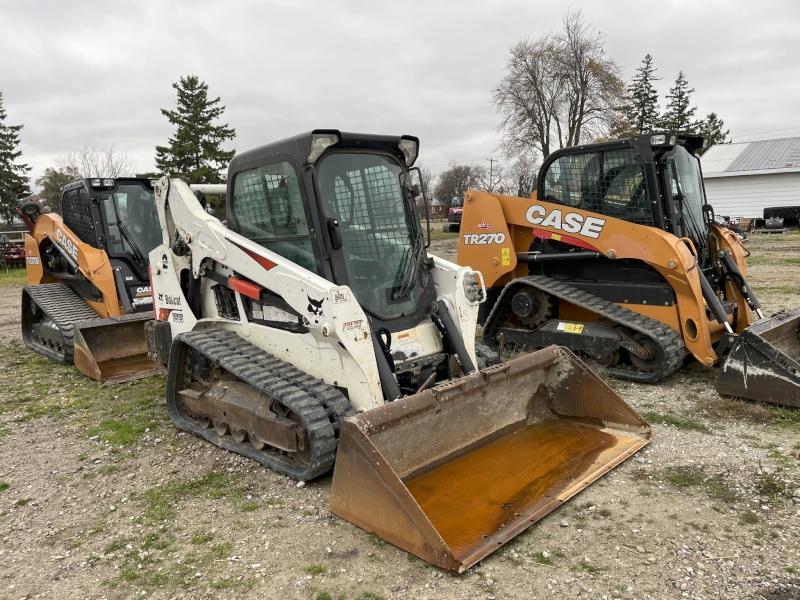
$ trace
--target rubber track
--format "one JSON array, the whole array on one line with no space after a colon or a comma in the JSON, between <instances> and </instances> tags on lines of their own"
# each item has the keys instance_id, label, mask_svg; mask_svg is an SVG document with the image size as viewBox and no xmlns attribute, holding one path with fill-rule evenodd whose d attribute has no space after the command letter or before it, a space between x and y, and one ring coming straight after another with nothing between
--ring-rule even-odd
<instances>
[{"instance_id":1,"label":"rubber track","mask_svg":"<svg viewBox=\"0 0 800 600\"><path fill-rule=\"evenodd\" d=\"M649 383L657 382L680 368L685 356L685 348L683 340L679 334L666 324L573 287L546 276L529 276L515 279L512 283L506 286L489 315L484 328L484 342L496 348L497 344L495 337L498 330L506 321L511 313L510 298L519 286L531 286L599 315L602 317L649 337L661 347L665 359L660 368L652 372L614 368L606 368L609 374L619 378Z\"/></svg>"},{"instance_id":2,"label":"rubber track","mask_svg":"<svg viewBox=\"0 0 800 600\"><path fill-rule=\"evenodd\" d=\"M98 315L66 284L52 283L24 287L22 293L22 317L23 339L27 347L34 351L62 364L73 364L74 350L74 322L98 319ZM57 325L62 336L63 346L63 354L37 342L33 337L31 326L33 325L28 304L30 300L34 301L41 311Z\"/></svg>"},{"instance_id":3,"label":"rubber track","mask_svg":"<svg viewBox=\"0 0 800 600\"><path fill-rule=\"evenodd\" d=\"M334 463L342 419L355 414L349 401L339 390L279 359L241 338L233 330L209 329L180 334L173 340L170 352L167 380L167 409L174 424L220 447L247 457L275 471L300 481L311 480L329 471ZM298 465L286 455L273 450L257 450L248 442L237 443L228 435L220 436L211 428L205 429L180 414L177 407L177 383L183 375L183 366L178 358L181 344L195 349L245 382L275 399L298 416L308 435L311 445L311 460L308 466Z\"/></svg>"}]
</instances>

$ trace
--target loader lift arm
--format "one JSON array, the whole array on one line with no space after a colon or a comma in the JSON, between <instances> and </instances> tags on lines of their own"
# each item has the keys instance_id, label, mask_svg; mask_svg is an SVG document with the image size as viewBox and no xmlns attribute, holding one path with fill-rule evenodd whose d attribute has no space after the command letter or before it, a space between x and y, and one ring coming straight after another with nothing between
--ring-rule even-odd
<instances>
[{"instance_id":1,"label":"loader lift arm","mask_svg":"<svg viewBox=\"0 0 800 600\"><path fill-rule=\"evenodd\" d=\"M227 189L228 228L205 212L185 181L163 178L155 186L162 241L150 254L156 320L148 324L148 346L167 366L167 408L174 424L220 447L242 454L292 478L307 480L324 474L335 461L331 498L332 512L447 570L464 571L649 442L650 430L646 423L567 350L553 348L480 371L474 340L479 307L483 299L480 273L427 254L407 172L418 155L417 138L316 130L235 156L229 167Z\"/></svg>"}]
</instances>

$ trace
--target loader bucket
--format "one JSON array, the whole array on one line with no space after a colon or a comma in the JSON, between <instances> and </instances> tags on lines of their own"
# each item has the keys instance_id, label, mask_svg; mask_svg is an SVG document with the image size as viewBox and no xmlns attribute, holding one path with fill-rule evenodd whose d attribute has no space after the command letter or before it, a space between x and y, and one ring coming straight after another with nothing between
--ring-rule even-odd
<instances>
[{"instance_id":1,"label":"loader bucket","mask_svg":"<svg viewBox=\"0 0 800 600\"><path fill-rule=\"evenodd\" d=\"M153 318L153 312L148 312L101 319L94 319L76 322L74 326L74 365L84 374L104 384L118 383L147 377L163 371L161 365L148 359L144 323Z\"/></svg>"},{"instance_id":2,"label":"loader bucket","mask_svg":"<svg viewBox=\"0 0 800 600\"><path fill-rule=\"evenodd\" d=\"M800 408L800 308L784 311L766 319L761 319L742 331L720 369L715 384L717 391L721 394Z\"/></svg>"},{"instance_id":3,"label":"loader bucket","mask_svg":"<svg viewBox=\"0 0 800 600\"><path fill-rule=\"evenodd\" d=\"M494 551L650 442L650 427L602 381L568 350L553 346L346 419L341 434L329 503L334 514L445 570L461 573Z\"/></svg>"}]
</instances>

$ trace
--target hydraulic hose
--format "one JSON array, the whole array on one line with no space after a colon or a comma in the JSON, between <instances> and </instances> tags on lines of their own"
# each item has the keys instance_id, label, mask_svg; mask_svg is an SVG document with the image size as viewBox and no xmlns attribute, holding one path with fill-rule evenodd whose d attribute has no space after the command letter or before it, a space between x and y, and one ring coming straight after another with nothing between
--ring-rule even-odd
<instances>
[{"instance_id":1,"label":"hydraulic hose","mask_svg":"<svg viewBox=\"0 0 800 600\"><path fill-rule=\"evenodd\" d=\"M444 300L436 300L437 314L443 326L451 344L455 352L461 363L462 369L466 376L477 371L468 353L463 339L458 328L456 326L451 317Z\"/></svg>"},{"instance_id":2,"label":"hydraulic hose","mask_svg":"<svg viewBox=\"0 0 800 600\"><path fill-rule=\"evenodd\" d=\"M727 274L733 281L749 306L760 318L764 318L759 301L753 293L745 278L739 269L729 250L725 249L720 249L718 254Z\"/></svg>"},{"instance_id":3,"label":"hydraulic hose","mask_svg":"<svg viewBox=\"0 0 800 600\"><path fill-rule=\"evenodd\" d=\"M697 269L700 280L703 296L713 315L718 322L724 325L728 333L734 333L728 321L727 315L721 303L717 297L711 285L701 270Z\"/></svg>"},{"instance_id":4,"label":"hydraulic hose","mask_svg":"<svg viewBox=\"0 0 800 600\"><path fill-rule=\"evenodd\" d=\"M389 401L393 401L402 398L402 393L395 379L391 369L387 361L383 348L378 340L377 333L373 330L372 337L373 347L378 369L379 377L384 394Z\"/></svg>"}]
</instances>

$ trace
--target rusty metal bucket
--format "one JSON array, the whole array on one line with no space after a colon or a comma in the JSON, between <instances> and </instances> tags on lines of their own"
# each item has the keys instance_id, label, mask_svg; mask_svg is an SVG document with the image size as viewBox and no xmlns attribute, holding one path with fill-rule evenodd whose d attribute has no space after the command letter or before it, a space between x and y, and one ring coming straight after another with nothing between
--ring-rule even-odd
<instances>
[{"instance_id":1,"label":"rusty metal bucket","mask_svg":"<svg viewBox=\"0 0 800 600\"><path fill-rule=\"evenodd\" d=\"M741 332L717 376L715 387L720 394L734 396L800 408L800 308L784 311L770 318L759 320Z\"/></svg>"},{"instance_id":2,"label":"rusty metal bucket","mask_svg":"<svg viewBox=\"0 0 800 600\"><path fill-rule=\"evenodd\" d=\"M76 322L74 326L74 363L80 372L104 384L118 383L147 377L164 371L161 365L148 359L144 323L153 318L153 312L148 312L101 319L94 319Z\"/></svg>"},{"instance_id":3,"label":"rusty metal bucket","mask_svg":"<svg viewBox=\"0 0 800 600\"><path fill-rule=\"evenodd\" d=\"M568 350L553 346L346 419L342 430L332 484L330 504L333 513L441 568L459 574L504 544L650 442L650 427L623 400Z\"/></svg>"}]
</instances>

